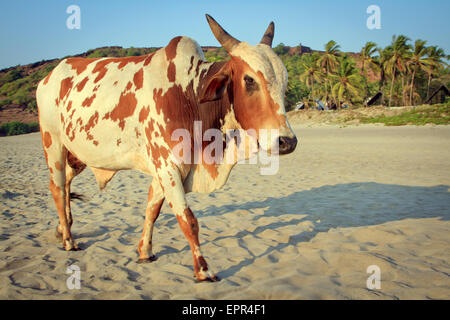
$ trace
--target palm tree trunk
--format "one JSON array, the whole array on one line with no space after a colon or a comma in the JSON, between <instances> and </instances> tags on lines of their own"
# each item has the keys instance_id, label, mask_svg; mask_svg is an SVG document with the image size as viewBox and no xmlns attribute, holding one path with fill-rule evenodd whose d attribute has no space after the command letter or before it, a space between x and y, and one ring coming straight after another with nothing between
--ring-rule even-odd
<instances>
[{"instance_id":1,"label":"palm tree trunk","mask_svg":"<svg viewBox=\"0 0 450 320\"><path fill-rule=\"evenodd\" d=\"M391 107L392 98L393 92L393 87L395 79L395 69L393 72L390 91L389 103L389 107Z\"/></svg>"},{"instance_id":2,"label":"palm tree trunk","mask_svg":"<svg viewBox=\"0 0 450 320\"><path fill-rule=\"evenodd\" d=\"M406 105L405 101L406 103L405 86L405 76L403 75L401 76L402 82L402 87L401 85L402 91L402 105L404 106Z\"/></svg>"},{"instance_id":3,"label":"palm tree trunk","mask_svg":"<svg viewBox=\"0 0 450 320\"><path fill-rule=\"evenodd\" d=\"M428 75L427 93L427 101L429 98L429 91L430 87L431 79L432 74L430 72Z\"/></svg>"},{"instance_id":4,"label":"palm tree trunk","mask_svg":"<svg viewBox=\"0 0 450 320\"><path fill-rule=\"evenodd\" d=\"M413 105L413 94L414 82L415 74L416 70L414 69L413 71L411 83L410 96L410 105Z\"/></svg>"},{"instance_id":5,"label":"palm tree trunk","mask_svg":"<svg viewBox=\"0 0 450 320\"><path fill-rule=\"evenodd\" d=\"M384 65L380 65L380 77L379 86L379 90L382 94L381 101L382 105L384 100L385 100L384 97L383 89L384 89L385 78Z\"/></svg>"}]
</instances>

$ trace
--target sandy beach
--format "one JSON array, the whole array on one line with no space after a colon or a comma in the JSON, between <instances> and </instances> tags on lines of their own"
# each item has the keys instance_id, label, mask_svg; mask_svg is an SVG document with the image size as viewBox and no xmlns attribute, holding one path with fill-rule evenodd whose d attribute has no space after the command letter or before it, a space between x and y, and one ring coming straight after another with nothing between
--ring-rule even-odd
<instances>
[{"instance_id":1,"label":"sandy beach","mask_svg":"<svg viewBox=\"0 0 450 320\"><path fill-rule=\"evenodd\" d=\"M65 252L54 235L58 219L48 185L48 170L46 166L39 133L0 138L0 299L450 299L450 126L400 127L362 126L341 128L337 126L293 126L300 143L294 153L281 158L278 175L262 176L257 165L239 165L235 167L226 186L213 194L188 194L188 201L199 222L202 250L210 266L222 280L216 283L195 283L193 275L192 258L188 243L168 205L164 204L161 214L155 226L153 250L159 260L149 264L137 264L137 246L143 225L147 194L152 178L135 171L120 171L104 191L99 191L92 173L88 169L73 181L72 191L86 195L86 202L72 202L74 238L83 250L75 252ZM72 290L67 287L67 266L78 265L81 273L81 288ZM381 289L367 289L367 267L377 265L381 272Z\"/></svg>"}]
</instances>

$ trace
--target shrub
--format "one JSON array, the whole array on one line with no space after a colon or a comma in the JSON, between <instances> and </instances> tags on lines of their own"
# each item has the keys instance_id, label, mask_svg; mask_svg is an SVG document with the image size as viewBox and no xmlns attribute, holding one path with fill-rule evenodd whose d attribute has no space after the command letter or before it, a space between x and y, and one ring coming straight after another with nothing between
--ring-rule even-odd
<instances>
[{"instance_id":1,"label":"shrub","mask_svg":"<svg viewBox=\"0 0 450 320\"><path fill-rule=\"evenodd\" d=\"M23 134L40 131L39 130L39 124L37 123L32 123L28 124L17 121L12 121L14 122L7 122L0 126L0 134L9 136Z\"/></svg>"},{"instance_id":2,"label":"shrub","mask_svg":"<svg viewBox=\"0 0 450 320\"><path fill-rule=\"evenodd\" d=\"M0 101L0 107L6 106L11 104L12 102L12 100L10 99L4 99Z\"/></svg>"}]
</instances>

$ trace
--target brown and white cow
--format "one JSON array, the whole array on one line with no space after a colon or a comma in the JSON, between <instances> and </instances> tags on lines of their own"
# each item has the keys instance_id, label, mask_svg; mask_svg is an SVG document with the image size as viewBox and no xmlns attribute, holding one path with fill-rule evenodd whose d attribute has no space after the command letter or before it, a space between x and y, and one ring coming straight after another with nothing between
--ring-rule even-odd
<instances>
[{"instance_id":1,"label":"brown and white cow","mask_svg":"<svg viewBox=\"0 0 450 320\"><path fill-rule=\"evenodd\" d=\"M58 211L59 223L57 230L62 237L63 245L66 250L78 250L71 234L70 185L73 178L87 166L92 169L100 187L104 188L118 170L135 169L154 177L149 190L144 227L138 247L139 263L152 261L156 259L152 252L152 236L154 223L159 215L163 201L167 199L190 245L194 261L194 272L197 279L213 281L218 279L210 270L201 252L198 237L198 223L187 203L185 193L192 191L211 192L223 186L226 182L234 163L192 164L178 161L172 152L177 141L172 141L170 134L181 127L192 133L194 121L202 121L202 131L212 128L223 130L228 129L278 129L279 135L270 142L279 145L279 154L288 154L296 148L297 140L288 123L285 113L283 98L287 84L287 73L283 64L271 48L275 24L270 24L260 43L256 47L231 37L211 16L205 15L216 38L227 51L231 59L225 62L206 62L201 47L192 39L185 37L176 37L165 47L151 54L135 57L113 58L66 58L44 79L40 82L36 93L43 146L50 173L50 189Z\"/></svg>"}]
</instances>

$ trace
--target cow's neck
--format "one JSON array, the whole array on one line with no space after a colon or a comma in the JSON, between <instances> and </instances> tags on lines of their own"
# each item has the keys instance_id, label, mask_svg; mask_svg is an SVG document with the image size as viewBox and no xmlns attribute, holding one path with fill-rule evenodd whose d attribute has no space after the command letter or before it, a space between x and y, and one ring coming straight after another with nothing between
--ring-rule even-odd
<instances>
[{"instance_id":1,"label":"cow's neck","mask_svg":"<svg viewBox=\"0 0 450 320\"><path fill-rule=\"evenodd\" d=\"M236 163L234 156L230 157L229 154L233 152L233 147L229 144L224 144L223 157L218 163L210 164L203 163L194 165L188 177L185 182L186 191L210 192L220 188L225 184L233 167ZM221 130L223 141L225 141L226 130L240 129L240 126L234 117L232 83L221 99L214 101L198 104L198 118L202 123L202 136L207 129L216 129ZM198 74L199 78L196 90L196 95L198 100L198 93L208 84L210 80L225 64L231 62L202 62L199 68ZM211 142L204 141L201 149L202 153Z\"/></svg>"},{"instance_id":2,"label":"cow's neck","mask_svg":"<svg viewBox=\"0 0 450 320\"><path fill-rule=\"evenodd\" d=\"M212 128L220 129L226 116L232 108L232 90L228 88L221 99L214 101L198 104L199 119L203 122L202 126L205 131ZM198 72L198 84L196 90L197 102L199 99L199 95L214 75L215 75L230 61L225 61L221 62L201 62L199 71Z\"/></svg>"}]
</instances>

